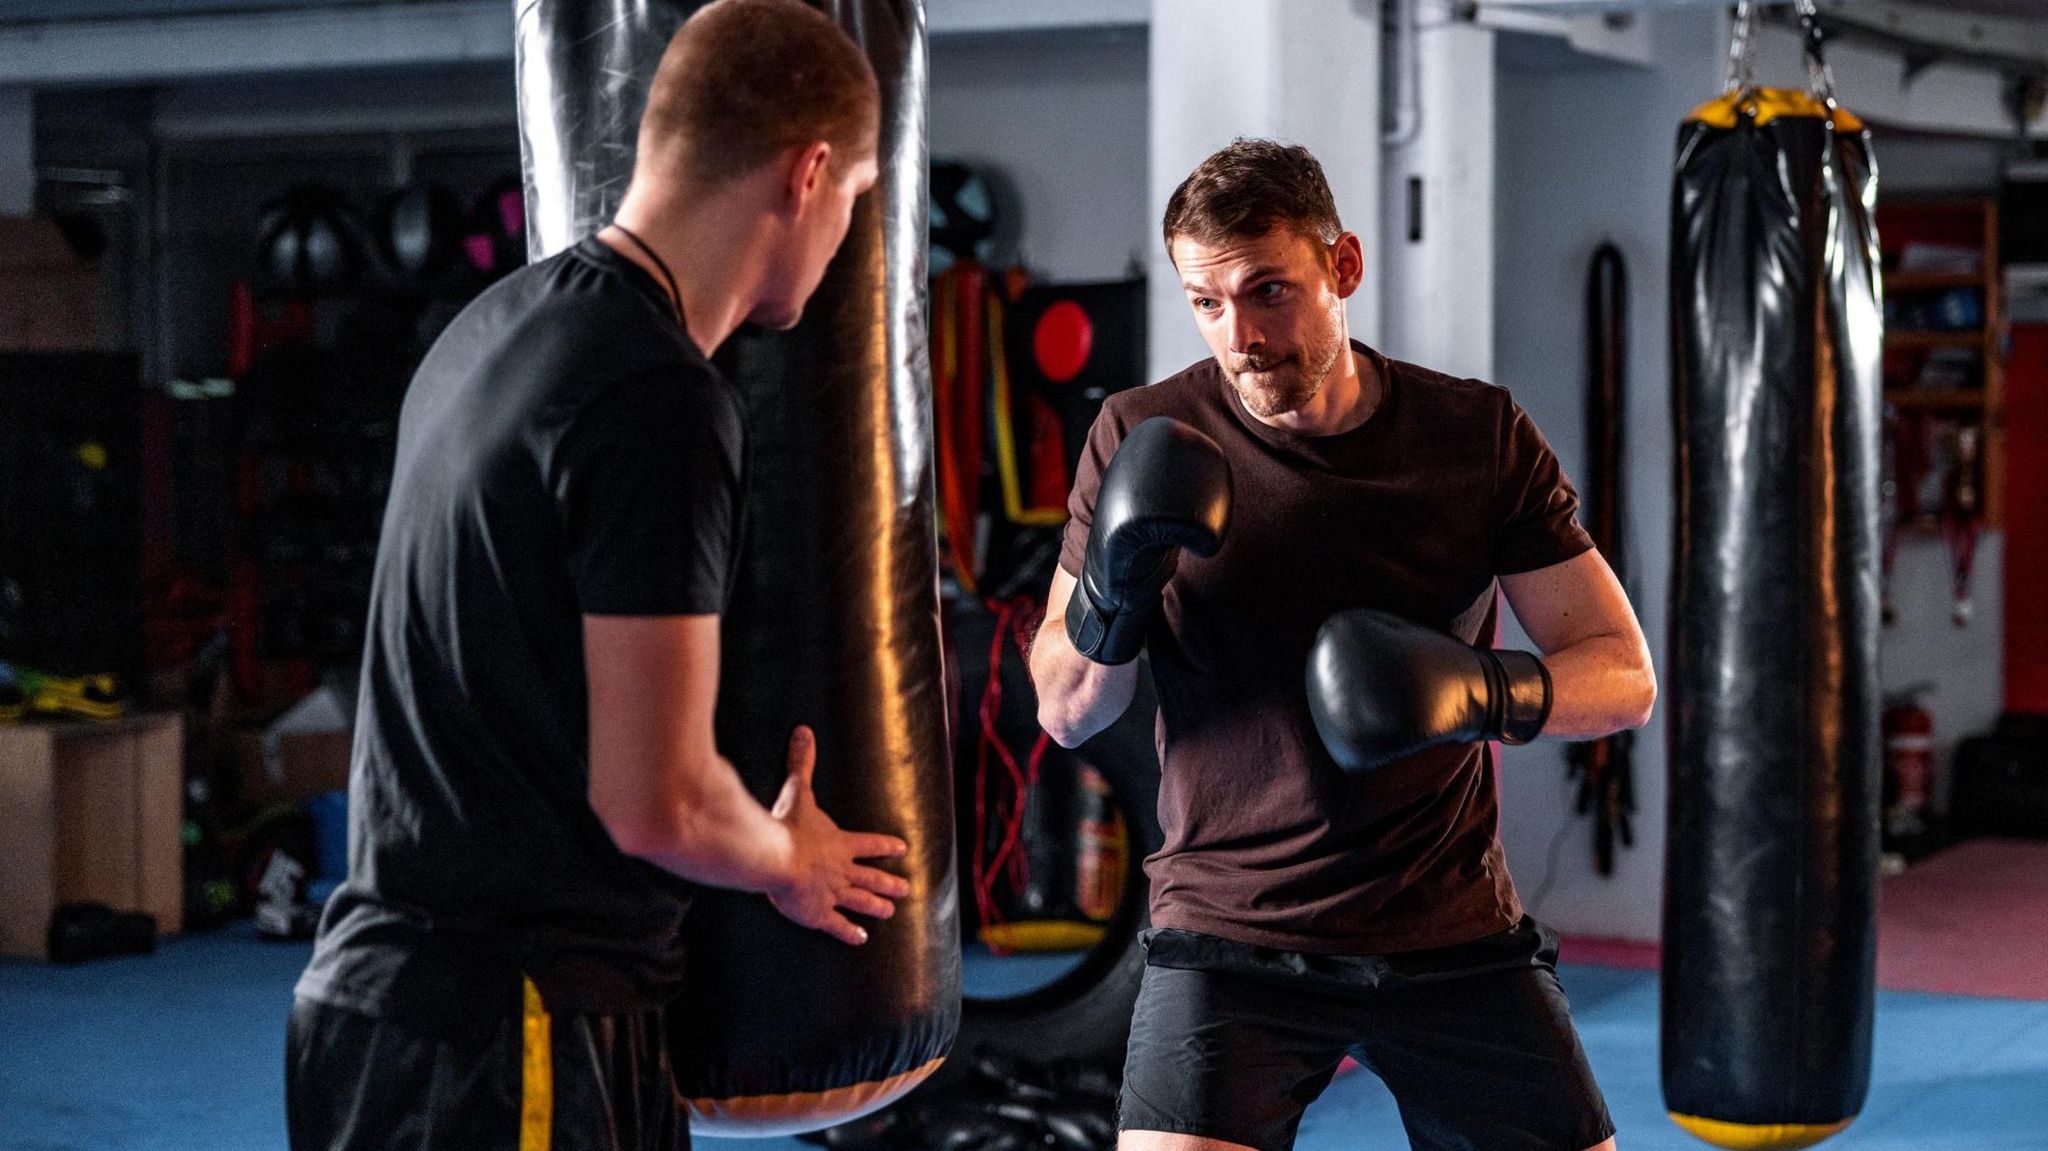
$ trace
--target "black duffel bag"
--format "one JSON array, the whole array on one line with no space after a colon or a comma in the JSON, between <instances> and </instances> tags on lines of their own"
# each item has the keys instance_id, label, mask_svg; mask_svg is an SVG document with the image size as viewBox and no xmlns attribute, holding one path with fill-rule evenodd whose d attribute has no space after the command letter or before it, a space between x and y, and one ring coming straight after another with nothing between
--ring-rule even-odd
<instances>
[{"instance_id":1,"label":"black duffel bag","mask_svg":"<svg viewBox=\"0 0 2048 1151\"><path fill-rule=\"evenodd\" d=\"M1955 839L1989 836L2048 839L2048 714L2005 713L1990 734L1968 738L1958 747L1950 806L1950 828Z\"/></svg>"}]
</instances>

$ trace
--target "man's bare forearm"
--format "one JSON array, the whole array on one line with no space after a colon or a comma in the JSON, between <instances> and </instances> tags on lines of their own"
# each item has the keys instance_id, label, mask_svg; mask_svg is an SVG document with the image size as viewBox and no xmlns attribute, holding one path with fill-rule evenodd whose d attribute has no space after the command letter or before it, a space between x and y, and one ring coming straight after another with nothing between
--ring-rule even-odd
<instances>
[{"instance_id":1,"label":"man's bare forearm","mask_svg":"<svg viewBox=\"0 0 2048 1151\"><path fill-rule=\"evenodd\" d=\"M1038 697L1039 724L1062 747L1074 748L1116 721L1128 707L1135 693L1137 662L1114 666L1102 665L1079 655L1066 634L1063 619L1050 615L1036 636L1030 656L1030 668Z\"/></svg>"},{"instance_id":2,"label":"man's bare forearm","mask_svg":"<svg viewBox=\"0 0 2048 1151\"><path fill-rule=\"evenodd\" d=\"M1552 679L1552 707L1542 733L1545 738L1589 740L1647 724L1658 692L1648 652L1632 636L1600 635L1585 639L1542 657Z\"/></svg>"},{"instance_id":3,"label":"man's bare forearm","mask_svg":"<svg viewBox=\"0 0 2048 1151\"><path fill-rule=\"evenodd\" d=\"M634 813L605 820L621 850L681 877L705 885L759 893L788 878L794 852L789 830L754 798L729 760L715 756L713 762L692 768L685 774L692 780L685 793L665 803L666 811Z\"/></svg>"}]
</instances>

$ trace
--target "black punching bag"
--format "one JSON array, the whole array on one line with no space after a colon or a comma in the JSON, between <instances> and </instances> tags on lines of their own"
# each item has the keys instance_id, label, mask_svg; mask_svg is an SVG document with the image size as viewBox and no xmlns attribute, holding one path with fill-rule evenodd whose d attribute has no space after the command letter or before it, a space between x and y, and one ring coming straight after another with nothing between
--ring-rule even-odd
<instances>
[{"instance_id":1,"label":"black punching bag","mask_svg":"<svg viewBox=\"0 0 2048 1151\"><path fill-rule=\"evenodd\" d=\"M673 1015L670 1051L698 1133L761 1136L824 1127L891 1102L937 1068L959 1027L960 972L949 759L939 629L930 410L925 321L925 24L920 0L830 0L820 4L866 49L882 87L880 182L857 203L848 237L796 330L736 335L717 358L747 398L749 538L724 628L718 743L765 804L782 784L789 730L806 722L818 731L817 798L842 827L900 834L912 848L902 867L914 890L859 948L792 925L759 897L705 889L689 917L689 980ZM540 0L518 10L518 70L533 256L554 253L608 222L627 183L645 90L669 38L698 3L642 0Z\"/></svg>"},{"instance_id":2,"label":"black punching bag","mask_svg":"<svg viewBox=\"0 0 2048 1151\"><path fill-rule=\"evenodd\" d=\"M1873 168L1862 125L1824 96L1742 85L1696 111L1680 131L1673 215L1673 378L1677 439L1677 504L1670 675L1669 806L1662 976L1662 1083L1668 1111L1685 1130L1724 1148L1806 1147L1846 1127L1863 1105L1870 1073L1874 980L1878 786L1878 495L1881 332Z\"/></svg>"}]
</instances>

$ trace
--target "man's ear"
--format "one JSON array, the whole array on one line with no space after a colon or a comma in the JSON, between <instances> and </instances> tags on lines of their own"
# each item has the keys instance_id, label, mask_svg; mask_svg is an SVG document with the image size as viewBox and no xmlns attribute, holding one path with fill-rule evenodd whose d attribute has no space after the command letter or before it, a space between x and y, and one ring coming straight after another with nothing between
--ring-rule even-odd
<instances>
[{"instance_id":1,"label":"man's ear","mask_svg":"<svg viewBox=\"0 0 2048 1151\"><path fill-rule=\"evenodd\" d=\"M793 213L801 210L822 192L824 183L828 176L832 154L832 145L824 140L795 148L789 167L785 191L786 203Z\"/></svg>"},{"instance_id":2,"label":"man's ear","mask_svg":"<svg viewBox=\"0 0 2048 1151\"><path fill-rule=\"evenodd\" d=\"M1348 231L1341 234L1330 250L1336 281L1337 293L1341 299L1348 299L1359 288L1364 276L1364 265L1361 241L1356 234Z\"/></svg>"}]
</instances>

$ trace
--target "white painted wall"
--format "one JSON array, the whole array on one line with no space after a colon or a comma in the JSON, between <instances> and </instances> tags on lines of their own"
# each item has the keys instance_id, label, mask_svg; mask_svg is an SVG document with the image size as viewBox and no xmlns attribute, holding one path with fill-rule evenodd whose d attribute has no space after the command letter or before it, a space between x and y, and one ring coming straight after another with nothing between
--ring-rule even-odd
<instances>
[{"instance_id":1,"label":"white painted wall","mask_svg":"<svg viewBox=\"0 0 2048 1151\"><path fill-rule=\"evenodd\" d=\"M1919 533L1902 539L1891 578L1895 621L1882 630L1880 644L1880 682L1887 696L1923 684L1930 689L1921 701L1935 720L1936 768L1933 797L1936 808L1947 809L1957 745L1965 738L1989 732L2003 707L2002 656L2002 533L1987 533L1979 540L1970 588L1973 613L1967 626L1953 623L1950 552L1938 537Z\"/></svg>"},{"instance_id":2,"label":"white painted wall","mask_svg":"<svg viewBox=\"0 0 2048 1151\"><path fill-rule=\"evenodd\" d=\"M1384 173L1381 225L1384 242L1381 347L1390 355L1462 377L1491 378L1495 370L1496 33L1450 18L1447 4L1421 4L1417 65L1419 72L1419 129L1412 140L1389 150ZM1419 199L1419 234L1411 228L1411 199Z\"/></svg>"},{"instance_id":3,"label":"white painted wall","mask_svg":"<svg viewBox=\"0 0 2048 1151\"><path fill-rule=\"evenodd\" d=\"M1041 278L1063 281L1116 279L1142 267L1159 242L1147 190L1147 40L1141 29L1105 32L934 38L929 57L930 148L932 156L994 166L1010 178L1021 198L1022 227L1020 253L1024 265Z\"/></svg>"},{"instance_id":4,"label":"white painted wall","mask_svg":"<svg viewBox=\"0 0 2048 1151\"><path fill-rule=\"evenodd\" d=\"M1585 476L1583 312L1586 270L1596 246L1609 239L1623 250L1631 287L1626 461L1631 595L1661 670L1665 657L1671 533L1673 436L1668 395L1667 289L1670 176L1677 127L1693 106L1718 91L1722 43L1718 12L1696 9L1655 14L1653 67L1521 65L1525 56L1504 40L1496 92L1495 381L1509 387L1543 430L1571 476ZM1635 741L1635 847L1619 853L1615 875L1603 879L1592 870L1590 821L1573 813L1562 744L1546 743L1506 750L1503 765L1503 835L1515 881L1533 912L1567 933L1646 940L1659 934L1665 814L1664 704Z\"/></svg>"},{"instance_id":5,"label":"white painted wall","mask_svg":"<svg viewBox=\"0 0 2048 1151\"><path fill-rule=\"evenodd\" d=\"M1240 135L1273 138L1308 146L1324 167L1341 219L1362 238L1367 269L1378 268L1381 257L1375 222L1380 216L1379 37L1379 0L1154 0L1151 25L1149 215L1158 221L1175 187L1205 158ZM1160 245L1148 249L1150 375L1158 379L1210 354L1195 329L1173 265ZM1347 307L1350 331L1358 338L1375 343L1381 326L1378 277L1369 276Z\"/></svg>"}]
</instances>

